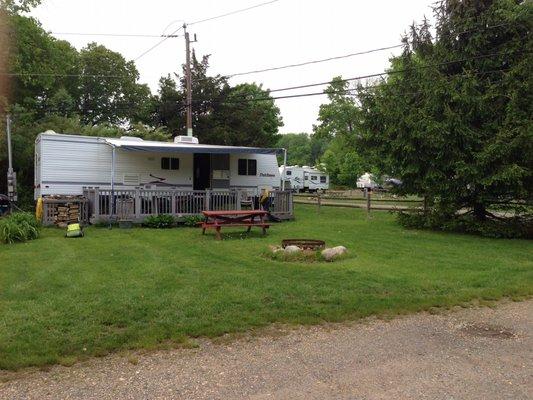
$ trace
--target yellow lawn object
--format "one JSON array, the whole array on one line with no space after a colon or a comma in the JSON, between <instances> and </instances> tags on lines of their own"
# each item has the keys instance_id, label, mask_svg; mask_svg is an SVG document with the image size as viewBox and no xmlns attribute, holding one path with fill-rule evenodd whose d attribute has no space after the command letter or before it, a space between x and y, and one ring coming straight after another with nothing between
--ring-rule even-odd
<instances>
[{"instance_id":1,"label":"yellow lawn object","mask_svg":"<svg viewBox=\"0 0 533 400\"><path fill-rule=\"evenodd\" d=\"M81 227L79 223L72 223L74 224L69 224L67 227L67 231L65 236L69 238L78 237L82 237L85 235L84 234Z\"/></svg>"},{"instance_id":2,"label":"yellow lawn object","mask_svg":"<svg viewBox=\"0 0 533 400\"><path fill-rule=\"evenodd\" d=\"M35 212L35 216L38 222L42 222L43 212L43 201L42 197L39 197L37 200Z\"/></svg>"}]
</instances>

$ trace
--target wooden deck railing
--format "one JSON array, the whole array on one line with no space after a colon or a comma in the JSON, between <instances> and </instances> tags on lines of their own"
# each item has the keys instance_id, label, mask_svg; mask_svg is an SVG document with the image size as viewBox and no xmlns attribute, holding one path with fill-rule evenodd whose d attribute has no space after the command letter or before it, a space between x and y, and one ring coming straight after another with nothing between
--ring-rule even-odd
<instances>
[{"instance_id":1,"label":"wooden deck railing","mask_svg":"<svg viewBox=\"0 0 533 400\"><path fill-rule=\"evenodd\" d=\"M95 188L84 188L84 196L89 200L89 216L90 222L104 222L110 219L125 220L141 222L150 215L166 214L178 217L201 214L203 210L240 210L242 206L246 205L252 208L257 207L257 201L247 198L245 192L238 190L207 190L203 191L187 190L132 189L122 190L115 190ZM293 208L292 193L287 191L273 191L269 193L271 206L270 211L281 219L289 219L293 217Z\"/></svg>"}]
</instances>

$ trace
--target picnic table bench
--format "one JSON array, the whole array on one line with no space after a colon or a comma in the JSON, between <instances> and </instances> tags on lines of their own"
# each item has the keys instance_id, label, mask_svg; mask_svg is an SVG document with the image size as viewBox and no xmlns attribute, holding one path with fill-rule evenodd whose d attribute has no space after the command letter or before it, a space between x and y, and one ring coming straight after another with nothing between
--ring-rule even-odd
<instances>
[{"instance_id":1,"label":"picnic table bench","mask_svg":"<svg viewBox=\"0 0 533 400\"><path fill-rule=\"evenodd\" d=\"M248 227L247 232L249 232L253 226L261 227L263 234L266 234L266 229L268 229L270 225L264 220L268 212L263 210L227 210L225 211L204 211L202 212L205 218L204 222L201 223L202 230L202 234L205 234L206 229L212 228L216 230L216 239L221 241L221 236L220 232L221 228L225 226L229 227L244 226Z\"/></svg>"}]
</instances>

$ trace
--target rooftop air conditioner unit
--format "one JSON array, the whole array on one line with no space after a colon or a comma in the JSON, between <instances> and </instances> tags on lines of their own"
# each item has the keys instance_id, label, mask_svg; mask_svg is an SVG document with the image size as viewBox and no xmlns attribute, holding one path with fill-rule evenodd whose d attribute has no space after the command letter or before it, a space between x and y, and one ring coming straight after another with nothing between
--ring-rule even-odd
<instances>
[{"instance_id":1,"label":"rooftop air conditioner unit","mask_svg":"<svg viewBox=\"0 0 533 400\"><path fill-rule=\"evenodd\" d=\"M199 142L197 137L190 136L186 136L180 135L182 136L176 136L174 139L174 143L181 143L194 144L198 144Z\"/></svg>"}]
</instances>

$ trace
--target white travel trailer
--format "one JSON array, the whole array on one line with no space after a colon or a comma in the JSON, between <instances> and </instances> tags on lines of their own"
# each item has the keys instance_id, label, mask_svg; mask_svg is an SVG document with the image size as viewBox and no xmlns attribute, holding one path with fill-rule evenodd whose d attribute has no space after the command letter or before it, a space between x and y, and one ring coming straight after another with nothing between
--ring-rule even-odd
<instances>
[{"instance_id":1,"label":"white travel trailer","mask_svg":"<svg viewBox=\"0 0 533 400\"><path fill-rule=\"evenodd\" d=\"M199 144L195 137L179 136L172 142L148 141L133 137L109 138L59 134L52 131L48 131L37 136L35 144L35 198L50 195L82 195L84 188L91 187L120 190L133 189L225 190L236 189L255 197L264 189L273 190L279 189L280 177L276 155L281 149L209 145Z\"/></svg>"},{"instance_id":2,"label":"white travel trailer","mask_svg":"<svg viewBox=\"0 0 533 400\"><path fill-rule=\"evenodd\" d=\"M291 190L296 192L305 191L313 192L319 190L325 190L329 189L329 175L315 168L307 166L286 166L282 165L279 169L282 181L285 185L285 190Z\"/></svg>"},{"instance_id":3,"label":"white travel trailer","mask_svg":"<svg viewBox=\"0 0 533 400\"><path fill-rule=\"evenodd\" d=\"M374 179L373 175L369 173L365 173L359 177L356 183L357 188L365 189L363 188L372 189L379 187L377 183Z\"/></svg>"}]
</instances>

